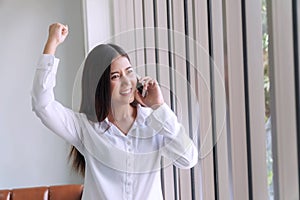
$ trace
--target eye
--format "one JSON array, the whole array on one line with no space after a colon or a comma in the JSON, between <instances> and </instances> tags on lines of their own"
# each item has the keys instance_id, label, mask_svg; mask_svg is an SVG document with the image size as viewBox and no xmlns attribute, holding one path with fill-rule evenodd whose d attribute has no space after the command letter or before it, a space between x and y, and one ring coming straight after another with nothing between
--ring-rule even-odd
<instances>
[{"instance_id":1,"label":"eye","mask_svg":"<svg viewBox=\"0 0 300 200\"><path fill-rule=\"evenodd\" d=\"M111 80L113 80L119 78L119 75L118 74L114 74L111 76Z\"/></svg>"},{"instance_id":2,"label":"eye","mask_svg":"<svg viewBox=\"0 0 300 200\"><path fill-rule=\"evenodd\" d=\"M132 73L133 72L134 72L133 68L129 68L127 71L128 74Z\"/></svg>"}]
</instances>

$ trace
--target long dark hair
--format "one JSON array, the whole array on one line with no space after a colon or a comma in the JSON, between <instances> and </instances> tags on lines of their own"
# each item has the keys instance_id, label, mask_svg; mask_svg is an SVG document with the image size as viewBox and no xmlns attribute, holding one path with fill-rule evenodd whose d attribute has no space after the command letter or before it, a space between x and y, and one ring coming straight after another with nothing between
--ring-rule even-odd
<instances>
[{"instance_id":1,"label":"long dark hair","mask_svg":"<svg viewBox=\"0 0 300 200\"><path fill-rule=\"evenodd\" d=\"M128 54L120 47L114 44L102 44L95 47L88 55L85 61L82 78L82 99L79 113L80 112L86 114L87 118L91 121L97 122L101 122L108 116L111 103L110 78L110 66L114 58L118 56L124 56L130 61ZM72 145L69 155L69 160L72 161L72 166L75 171L84 176L85 172L85 160L83 155Z\"/></svg>"}]
</instances>

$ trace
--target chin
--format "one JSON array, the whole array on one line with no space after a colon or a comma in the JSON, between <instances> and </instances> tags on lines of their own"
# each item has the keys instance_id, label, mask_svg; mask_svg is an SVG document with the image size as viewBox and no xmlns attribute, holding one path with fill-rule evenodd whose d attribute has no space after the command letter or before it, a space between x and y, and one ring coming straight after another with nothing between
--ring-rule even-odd
<instances>
[{"instance_id":1,"label":"chin","mask_svg":"<svg viewBox=\"0 0 300 200\"><path fill-rule=\"evenodd\" d=\"M121 106L128 105L130 105L133 101L134 103L134 99L126 99L128 100L123 99L122 100L118 100L112 101L113 105Z\"/></svg>"}]
</instances>

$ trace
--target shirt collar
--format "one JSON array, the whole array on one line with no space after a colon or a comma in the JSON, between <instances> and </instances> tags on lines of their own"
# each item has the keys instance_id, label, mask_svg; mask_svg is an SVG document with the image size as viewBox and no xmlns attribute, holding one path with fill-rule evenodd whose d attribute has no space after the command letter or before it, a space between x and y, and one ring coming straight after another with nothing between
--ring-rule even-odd
<instances>
[{"instance_id":1,"label":"shirt collar","mask_svg":"<svg viewBox=\"0 0 300 200\"><path fill-rule=\"evenodd\" d=\"M137 115L135 120L131 128L132 129L136 128L138 126L143 126L145 124L147 117L154 111L150 108L141 106L140 104L137 104ZM107 116L102 122L98 123L98 127L100 130L100 132L105 133L103 132L109 131L110 133L110 128L112 125L112 123L108 120Z\"/></svg>"}]
</instances>

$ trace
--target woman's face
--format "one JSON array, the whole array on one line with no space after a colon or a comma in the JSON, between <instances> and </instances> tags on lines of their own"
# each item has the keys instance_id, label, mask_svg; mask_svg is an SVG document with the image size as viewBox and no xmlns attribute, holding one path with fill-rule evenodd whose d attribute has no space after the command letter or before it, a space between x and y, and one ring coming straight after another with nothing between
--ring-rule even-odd
<instances>
[{"instance_id":1,"label":"woman's face","mask_svg":"<svg viewBox=\"0 0 300 200\"><path fill-rule=\"evenodd\" d=\"M135 72L127 58L123 56L120 56L112 62L111 66L110 77L111 97L112 105L121 105L128 104L134 101L134 93L136 89L137 79Z\"/></svg>"}]
</instances>

